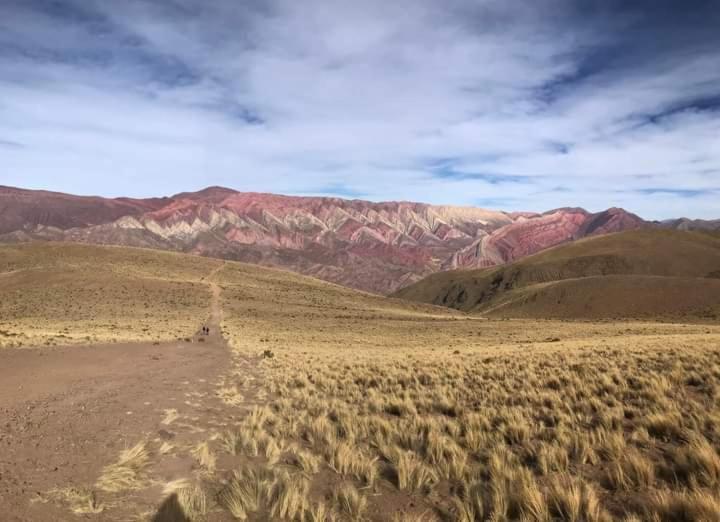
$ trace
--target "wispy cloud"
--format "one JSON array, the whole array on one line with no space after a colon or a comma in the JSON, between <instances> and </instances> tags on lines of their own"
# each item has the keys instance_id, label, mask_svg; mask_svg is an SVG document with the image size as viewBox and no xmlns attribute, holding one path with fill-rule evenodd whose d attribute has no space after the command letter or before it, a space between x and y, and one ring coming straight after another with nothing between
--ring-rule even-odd
<instances>
[{"instance_id":1,"label":"wispy cloud","mask_svg":"<svg viewBox=\"0 0 720 522\"><path fill-rule=\"evenodd\" d=\"M1 183L113 195L155 195L219 184L247 190L484 205L509 210L541 210L564 206L584 206L592 210L622 205L648 218L720 216L715 189L720 183L720 15L714 0L679 2L648 0L591 2L568 0L529 3L518 0L360 2L294 1L103 0L5 0L0 8L0 135L13 137L0 142Z\"/></svg>"},{"instance_id":2,"label":"wispy cloud","mask_svg":"<svg viewBox=\"0 0 720 522\"><path fill-rule=\"evenodd\" d=\"M650 196L657 195L665 195L676 196L684 198L694 198L716 194L719 190L704 189L700 190L692 189L668 188L643 188L636 191L641 194Z\"/></svg>"},{"instance_id":3,"label":"wispy cloud","mask_svg":"<svg viewBox=\"0 0 720 522\"><path fill-rule=\"evenodd\" d=\"M21 149L26 148L24 147L26 146L21 143L15 141L9 140L0 139L0 148L15 149Z\"/></svg>"},{"instance_id":4,"label":"wispy cloud","mask_svg":"<svg viewBox=\"0 0 720 522\"><path fill-rule=\"evenodd\" d=\"M325 196L347 198L354 199L367 198L368 194L341 183L331 183L329 184L317 187L309 187L309 188L296 191L296 195L321 196Z\"/></svg>"}]
</instances>

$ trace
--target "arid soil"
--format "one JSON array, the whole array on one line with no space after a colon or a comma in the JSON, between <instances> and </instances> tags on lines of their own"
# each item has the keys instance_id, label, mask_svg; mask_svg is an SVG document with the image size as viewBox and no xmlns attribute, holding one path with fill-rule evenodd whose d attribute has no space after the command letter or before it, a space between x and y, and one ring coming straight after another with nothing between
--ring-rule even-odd
<instances>
[{"instance_id":1,"label":"arid soil","mask_svg":"<svg viewBox=\"0 0 720 522\"><path fill-rule=\"evenodd\" d=\"M165 410L173 409L202 417L196 424L201 425L204 412L195 410L186 404L186 391L210 394L213 381L227 362L228 352L218 340L211 342L178 342L160 345L144 344L8 350L0 351L0 411L2 418L0 429L0 497L4 510L3 520L27 522L65 520L69 518L66 507L51 502L43 503L45 493L59 485L94 483L106 464L115 460L120 451L135 444L146 434L150 437L158 436L161 429L171 433L175 428L161 425Z\"/></svg>"},{"instance_id":2,"label":"arid soil","mask_svg":"<svg viewBox=\"0 0 720 522\"><path fill-rule=\"evenodd\" d=\"M190 475L196 466L195 460L181 457L175 449L196 446L219 418L231 423L234 414L227 412L219 413L224 404L216 394L218 378L229 366L230 352L220 332L219 287L210 282L213 299L210 318L199 318L199 332L191 338L169 343L139 343L8 349L0 350L0 500L3 521L37 522L79 519L78 515L93 516L95 520L134 520L139 515L149 519L185 520L179 512L162 519L156 514L166 496L161 487L181 476ZM94 486L109 463L114 462L122 451L135 446L140 441L146 441L150 461L143 473L143 489L114 500L112 491L98 492ZM210 327L209 335L202 334L201 325Z\"/></svg>"}]
</instances>

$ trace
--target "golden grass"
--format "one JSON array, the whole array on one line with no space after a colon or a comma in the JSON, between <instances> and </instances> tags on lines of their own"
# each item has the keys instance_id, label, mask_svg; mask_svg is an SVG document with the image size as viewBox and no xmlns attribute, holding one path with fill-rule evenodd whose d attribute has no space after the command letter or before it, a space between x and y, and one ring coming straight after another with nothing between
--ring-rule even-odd
<instances>
[{"instance_id":1,"label":"golden grass","mask_svg":"<svg viewBox=\"0 0 720 522\"><path fill-rule=\"evenodd\" d=\"M200 520L207 514L209 506L209 501L208 496L201 486L186 479L178 479L165 485L163 492L165 498L174 498L177 504L185 518L191 521Z\"/></svg>"},{"instance_id":2,"label":"golden grass","mask_svg":"<svg viewBox=\"0 0 720 522\"><path fill-rule=\"evenodd\" d=\"M716 326L626 322L492 321L421 306L415 307L317 282L298 284L293 276L271 271L254 271L230 264L220 273L225 313L223 328L237 354L235 361L257 360L270 408L256 408L235 428L247 441L286 440L279 459L272 463L262 457L262 450L245 452L277 482L294 476L286 471L302 472L301 492L309 481L310 501L292 517L309 517L314 502L332 502L326 507L342 519L359 519L378 509L388 517L437 520L668 520L677 515L689 520L717 519L720 424L717 383L720 376L720 329ZM417 511L404 515L387 511L391 497L401 493L414 499ZM256 511L271 513L266 500ZM237 386L243 392L247 383L237 379ZM332 488L328 472L337 477Z\"/></svg>"},{"instance_id":3,"label":"golden grass","mask_svg":"<svg viewBox=\"0 0 720 522\"><path fill-rule=\"evenodd\" d=\"M0 347L76 344L94 342L167 341L191 336L209 312L210 290L201 279L220 265L222 261L140 249L45 243L0 246L0 332Z\"/></svg>"},{"instance_id":4,"label":"golden grass","mask_svg":"<svg viewBox=\"0 0 720 522\"><path fill-rule=\"evenodd\" d=\"M72 512L79 515L96 514L102 513L106 507L97 498L96 492L90 489L69 487L53 490L48 493L48 497L59 501L67 505Z\"/></svg>"},{"instance_id":5,"label":"golden grass","mask_svg":"<svg viewBox=\"0 0 720 522\"><path fill-rule=\"evenodd\" d=\"M234 472L231 478L220 492L218 498L219 504L229 511L236 519L241 520L248 519L249 515L257 511L263 505L267 490L270 483L270 476L264 469L246 468L242 468Z\"/></svg>"},{"instance_id":6,"label":"golden grass","mask_svg":"<svg viewBox=\"0 0 720 522\"><path fill-rule=\"evenodd\" d=\"M193 456L197 461L200 467L205 471L209 473L215 472L217 458L210 448L208 442L206 441L197 445L191 452Z\"/></svg>"},{"instance_id":7,"label":"golden grass","mask_svg":"<svg viewBox=\"0 0 720 522\"><path fill-rule=\"evenodd\" d=\"M335 491L334 496L335 501L338 506L341 513L349 519L354 521L361 520L364 513L367 508L367 500L352 484L344 483L339 486Z\"/></svg>"},{"instance_id":8,"label":"golden grass","mask_svg":"<svg viewBox=\"0 0 720 522\"><path fill-rule=\"evenodd\" d=\"M149 463L149 453L145 442L139 442L134 446L123 451L116 462L104 468L101 475L96 484L99 489L106 492L115 493L129 490L138 489L144 485L144 472Z\"/></svg>"},{"instance_id":9,"label":"golden grass","mask_svg":"<svg viewBox=\"0 0 720 522\"><path fill-rule=\"evenodd\" d=\"M603 522L607 520L720 520L720 326L683 324L488 320L421 305L406 304L277 271L229 263L215 277L222 287L223 331L233 347L233 365L219 381L224 432L192 447L200 475L215 494L206 494L207 510L215 509L214 502L236 519L323 520L395 519L400 520L553 520ZM147 449L141 443L104 470L96 488L113 493L135 488L146 481ZM414 506L405 513L395 509L396 502ZM192 489L192 499L202 494Z\"/></svg>"}]
</instances>

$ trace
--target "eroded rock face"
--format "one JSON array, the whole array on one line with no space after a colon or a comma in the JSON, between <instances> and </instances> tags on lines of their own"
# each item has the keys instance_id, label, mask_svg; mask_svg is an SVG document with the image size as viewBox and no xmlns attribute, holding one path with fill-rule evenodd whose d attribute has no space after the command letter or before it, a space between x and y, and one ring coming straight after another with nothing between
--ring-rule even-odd
<instances>
[{"instance_id":1,"label":"eroded rock face","mask_svg":"<svg viewBox=\"0 0 720 522\"><path fill-rule=\"evenodd\" d=\"M481 268L508 263L538 252L542 250L584 237L634 229L649 226L646 222L637 216L621 209L613 208L593 215L582 209L571 208L554 210L540 215L518 215L515 221L479 238L470 245L453 254L445 268L449 269L464 268Z\"/></svg>"},{"instance_id":2,"label":"eroded rock face","mask_svg":"<svg viewBox=\"0 0 720 522\"><path fill-rule=\"evenodd\" d=\"M168 198L142 200L89 198L47 192L0 188L0 241L21 241L36 239L66 240L168 249L280 267L359 289L382 293L389 293L441 269L486 267L509 262L558 244L589 235L625 230L650 225L637 217L618 208L594 215L580 209L560 209L543 214L523 213L506 213L467 207L436 206L409 202L372 202L334 198L296 197L254 193L242 193L219 187L212 187L196 193L184 193Z\"/></svg>"}]
</instances>

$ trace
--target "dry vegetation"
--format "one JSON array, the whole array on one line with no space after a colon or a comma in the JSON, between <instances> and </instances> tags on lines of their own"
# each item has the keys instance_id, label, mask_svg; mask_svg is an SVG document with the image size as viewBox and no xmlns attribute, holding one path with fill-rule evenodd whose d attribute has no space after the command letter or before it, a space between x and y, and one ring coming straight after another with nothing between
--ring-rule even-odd
<instances>
[{"instance_id":1,"label":"dry vegetation","mask_svg":"<svg viewBox=\"0 0 720 522\"><path fill-rule=\"evenodd\" d=\"M268 398L266 404L256 406L240 425L224 434L214 451L244 456L221 492L220 504L240 519L253 516L293 520L617 520L720 520L720 407L720 330L715 326L625 322L491 321L359 295L334 286L306 281L306 287L282 273L249 271L231 265L221 273L224 286L225 330L240 359L258 356ZM236 390L243 397L246 382L238 371Z\"/></svg>"},{"instance_id":2,"label":"dry vegetation","mask_svg":"<svg viewBox=\"0 0 720 522\"><path fill-rule=\"evenodd\" d=\"M433 303L487 316L515 318L600 319L672 320L678 322L693 322L720 319L720 236L715 233L644 229L590 237L549 249L505 265L485 269L439 272L398 291L396 295L413 301Z\"/></svg>"},{"instance_id":3,"label":"dry vegetation","mask_svg":"<svg viewBox=\"0 0 720 522\"><path fill-rule=\"evenodd\" d=\"M139 249L60 244L37 243L0 247L0 346L23 346L122 341L167 340L191 335L207 315L210 297L209 290L202 280L221 261Z\"/></svg>"},{"instance_id":4,"label":"dry vegetation","mask_svg":"<svg viewBox=\"0 0 720 522\"><path fill-rule=\"evenodd\" d=\"M720 326L636 322L576 322L486 319L364 294L283 272L230 263L214 276L222 288L223 330L233 349L233 365L217 382L218 417L211 430L198 429L196 442L188 447L154 440L128 449L105 467L92 488L65 489L55 494L74 512L90 517L103 509L103 502L127 503L130 492L160 484L152 466L165 456L193 459L195 475L175 477L161 488L165 501L155 520L172 520L177 506L189 520L291 520L316 522L338 520L447 521L503 520L628 521L720 521ZM158 426L177 429L193 419L179 419L172 409L158 414ZM120 273L144 280L141 264ZM214 268L205 266L186 280L198 280ZM152 274L154 279L175 277L171 269ZM197 327L197 321L187 320L185 327ZM168 318L158 310L155 321Z\"/></svg>"}]
</instances>

